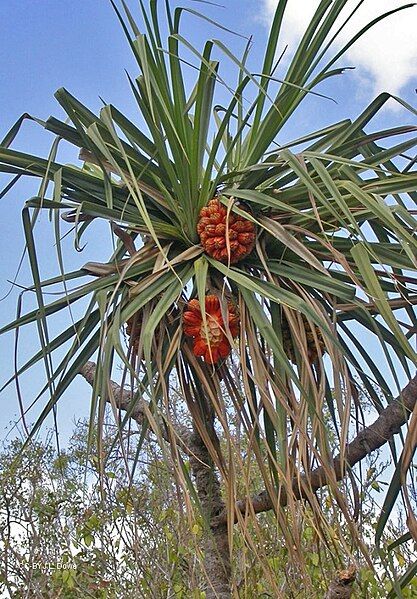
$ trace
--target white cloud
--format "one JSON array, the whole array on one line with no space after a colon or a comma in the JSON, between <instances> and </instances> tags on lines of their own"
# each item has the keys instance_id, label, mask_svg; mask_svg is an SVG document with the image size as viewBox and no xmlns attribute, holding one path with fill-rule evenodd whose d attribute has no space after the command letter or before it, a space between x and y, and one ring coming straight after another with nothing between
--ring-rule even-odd
<instances>
[{"instance_id":1,"label":"white cloud","mask_svg":"<svg viewBox=\"0 0 417 599\"><path fill-rule=\"evenodd\" d=\"M357 73L368 92L375 94L385 90L396 95L412 78L417 76L417 6L398 12L375 25L351 48L345 56L344 64L350 64L357 67ZM289 44L290 51L296 44L319 4L319 0L289 0L284 24L282 44ZM339 46L346 43L359 30L377 16L405 4L406 0L365 0L339 37ZM264 0L265 18L270 24L278 0ZM349 0L340 18L339 23L345 18L358 3L358 0Z\"/></svg>"}]
</instances>

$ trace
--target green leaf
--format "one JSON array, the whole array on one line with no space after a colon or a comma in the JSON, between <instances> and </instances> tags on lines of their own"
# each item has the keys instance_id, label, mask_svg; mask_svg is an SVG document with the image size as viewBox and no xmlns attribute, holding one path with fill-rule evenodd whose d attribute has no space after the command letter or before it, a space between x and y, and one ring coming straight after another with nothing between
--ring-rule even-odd
<instances>
[{"instance_id":1,"label":"green leaf","mask_svg":"<svg viewBox=\"0 0 417 599\"><path fill-rule=\"evenodd\" d=\"M365 282L367 292L375 303L378 310L392 331L407 357L415 363L417 363L417 357L400 327L381 288L377 277L371 264L367 250L362 244L358 243L351 249L351 254Z\"/></svg>"}]
</instances>

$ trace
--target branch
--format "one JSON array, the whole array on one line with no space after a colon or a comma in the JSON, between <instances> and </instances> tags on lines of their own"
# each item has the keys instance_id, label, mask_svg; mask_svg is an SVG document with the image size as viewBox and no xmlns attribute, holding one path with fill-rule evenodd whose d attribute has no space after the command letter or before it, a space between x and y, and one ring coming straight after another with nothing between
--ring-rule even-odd
<instances>
[{"instance_id":1,"label":"branch","mask_svg":"<svg viewBox=\"0 0 417 599\"><path fill-rule=\"evenodd\" d=\"M105 398L108 403L113 404L114 401L117 408L122 411L130 412L130 418L134 420L141 426L148 420L149 407L147 402L140 398L133 400L132 391L123 388L114 381L109 380L108 385L112 391ZM177 438L183 450L189 453L190 440L192 433L186 426L177 423L171 425ZM80 373L89 384L93 387L95 374L97 369L96 365L93 361L89 361L81 367ZM163 437L168 443L173 442L165 423L162 419L158 419L154 416L158 424L159 430Z\"/></svg>"},{"instance_id":2,"label":"branch","mask_svg":"<svg viewBox=\"0 0 417 599\"><path fill-rule=\"evenodd\" d=\"M407 421L417 402L417 375L402 390L400 397L394 400L384 409L373 423L361 431L351 442L346 445L343 461L340 454L334 458L333 465L335 478L338 482L343 479L346 473L346 468L354 466L372 452L379 448L391 439ZM307 498L308 492L315 492L328 484L324 466L319 466L308 475L304 475L293 480L292 487L293 496L297 499ZM276 506L267 491L263 491L250 499L236 501L235 511L243 514L247 511L249 502L254 513L259 513L271 510ZM288 496L285 488L281 488L278 501L281 507L287 506ZM219 522L227 521L227 513L223 512L219 517ZM235 513L235 522L238 517Z\"/></svg>"}]
</instances>

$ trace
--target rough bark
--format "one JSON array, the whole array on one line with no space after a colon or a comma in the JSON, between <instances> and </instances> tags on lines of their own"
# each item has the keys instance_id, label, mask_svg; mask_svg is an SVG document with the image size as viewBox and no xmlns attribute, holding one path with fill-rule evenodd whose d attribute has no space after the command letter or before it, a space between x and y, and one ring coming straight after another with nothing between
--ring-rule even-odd
<instances>
[{"instance_id":1,"label":"rough bark","mask_svg":"<svg viewBox=\"0 0 417 599\"><path fill-rule=\"evenodd\" d=\"M225 509L224 503L221 496L221 489L215 466L207 448L196 430L191 437L191 453L190 462L192 471L196 484L197 493L201 504L202 512L210 529L206 533L203 538L203 549L205 557L204 565L207 578L206 599L230 599L231 570L227 528L227 522L219 522L215 525L211 525Z\"/></svg>"},{"instance_id":2,"label":"rough bark","mask_svg":"<svg viewBox=\"0 0 417 599\"><path fill-rule=\"evenodd\" d=\"M334 458L333 463L334 475L337 481L343 480L348 467L352 467L372 452L379 448L393 437L407 421L412 412L417 401L417 376L415 376L402 391L400 396L394 400L383 410L375 421L369 426L364 428L351 442L346 445L343 461L340 454ZM293 481L292 491L297 500L307 496L305 489L308 489L310 493L318 490L328 484L324 467L320 466L309 474ZM236 502L236 511L243 513L247 512L249 502L253 511L259 513L271 510L275 506L267 491L263 491L249 499L241 500ZM287 505L288 497L283 487L280 491L279 502L281 506ZM228 515L224 511L219 517L219 522L226 521Z\"/></svg>"}]
</instances>

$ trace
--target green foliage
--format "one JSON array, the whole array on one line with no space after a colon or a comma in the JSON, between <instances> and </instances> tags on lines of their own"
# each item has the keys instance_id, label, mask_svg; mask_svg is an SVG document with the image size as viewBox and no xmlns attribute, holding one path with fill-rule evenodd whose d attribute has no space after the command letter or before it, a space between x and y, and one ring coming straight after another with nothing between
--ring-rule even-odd
<instances>
[{"instance_id":1,"label":"green foliage","mask_svg":"<svg viewBox=\"0 0 417 599\"><path fill-rule=\"evenodd\" d=\"M172 474L153 443L147 443L140 453L141 471L133 481L128 481L120 457L120 446L115 447L108 462L112 469L101 481L95 465L84 468L88 457L88 425L79 422L67 451L57 456L49 441L33 443L21 454L22 442L16 440L5 446L0 456L1 473L0 525L0 590L17 599L29 591L32 596L53 597L58 593L66 599L74 599L81 596L109 599L136 596L157 597L161 596L204 599L204 591L200 590L204 578L196 553L203 531L203 522L197 518L190 527L185 514L185 499L172 482ZM274 514L260 515L259 528L249 522L246 537L250 534L251 547L237 528L234 532L234 566L240 597L246 598L275 596L276 587L287 597L306 595L319 599L327 590L327 582L343 564L337 556L337 546L354 547L354 542L327 493L323 492L321 502L331 530L330 543L326 548L320 541L320 533L309 510L296 522L289 520L292 529L300 531L299 545L293 548L297 559L291 561L285 537L277 528ZM401 577L413 563L414 551L411 542L391 550L389 540L400 535L400 522L390 523L390 531L384 536L381 553L374 555L375 572L361 560L356 596L366 599L383 599L391 592L393 579L400 585ZM364 487L360 525L371 550L373 531L378 515L378 504L371 489L376 475L379 479L385 475L385 466L378 471L370 464L369 486ZM408 581L400 597L414 597L417 583L415 578ZM106 429L105 446L113 445L111 429ZM255 486L261 482L259 473L253 482ZM137 443L131 440L132 457ZM388 565L386 573L380 566Z\"/></svg>"},{"instance_id":2,"label":"green foliage","mask_svg":"<svg viewBox=\"0 0 417 599\"><path fill-rule=\"evenodd\" d=\"M28 592L33 596L74 598L82 596L100 599L136 596L164 596L175 588L185 597L194 596L199 599L203 596L191 588L187 573L193 559L192 536L191 543L187 541L187 528L178 511L175 490L162 460L152 451L144 451L140 456L148 465L137 480L130 484L115 450L111 472L101 479L94 463L86 469L88 428L85 424L79 423L68 450L57 457L49 441L30 444L22 454L22 441L13 441L0 453L1 475L0 521L2 557L0 561L0 592L7 591L12 598L23 597ZM110 437L106 442L111 445Z\"/></svg>"}]
</instances>

